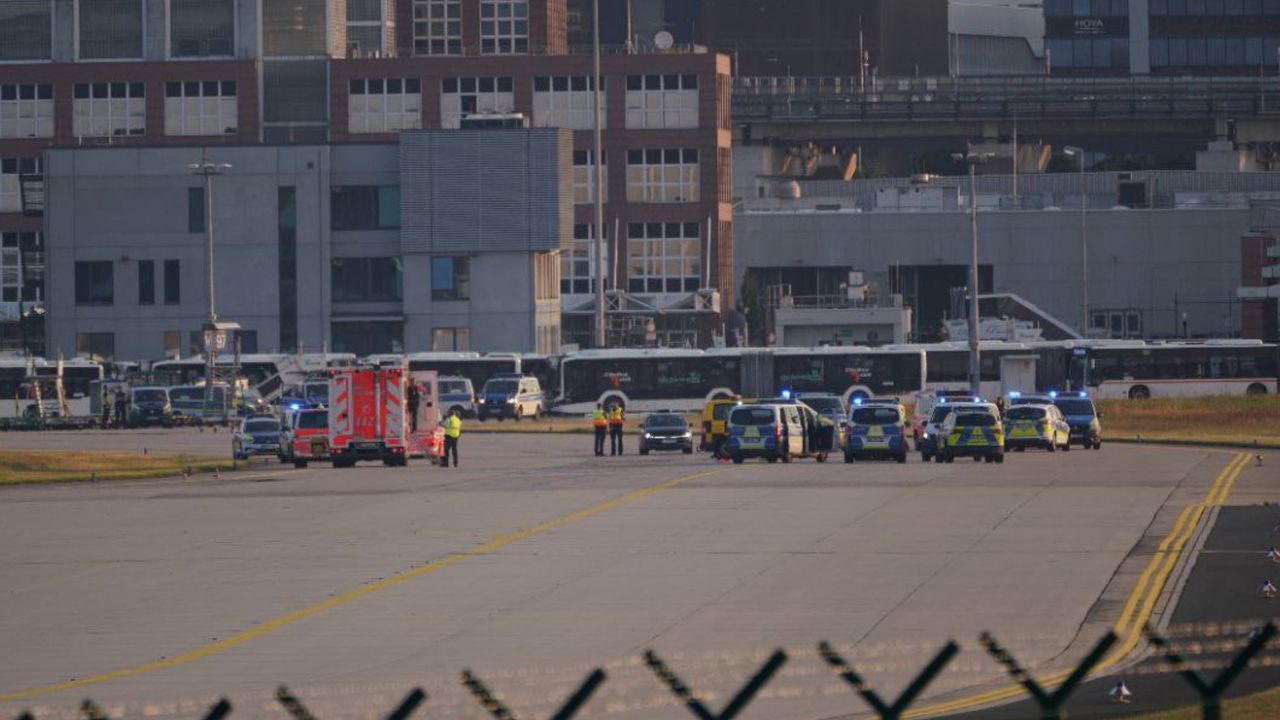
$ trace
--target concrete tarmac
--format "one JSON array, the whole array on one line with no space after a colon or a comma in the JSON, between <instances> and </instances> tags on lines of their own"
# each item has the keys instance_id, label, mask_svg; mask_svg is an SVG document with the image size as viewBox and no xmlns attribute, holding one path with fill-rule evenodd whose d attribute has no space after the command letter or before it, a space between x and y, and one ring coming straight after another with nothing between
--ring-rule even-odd
<instances>
[{"instance_id":1,"label":"concrete tarmac","mask_svg":"<svg viewBox=\"0 0 1280 720\"><path fill-rule=\"evenodd\" d=\"M1094 452L1010 454L1005 464L829 463L718 465L704 455L590 458L589 436L463 435L461 469L360 467L347 471L256 466L220 478L0 488L0 718L31 708L38 717L72 717L81 699L92 696L111 716L193 717L223 694L237 706L233 717L281 717L271 693L284 682L320 717L379 717L416 685L431 695L420 716L476 718L484 714L457 679L465 667L491 683L519 716L548 716L592 668L602 665L610 676L579 717L689 718L639 658L651 647L716 710L775 648L785 647L791 659L741 718L812 719L863 713L864 703L816 656L816 642L828 639L891 698L948 638L957 638L965 651L929 689L931 696L955 698L1002 675L977 647L977 633L990 629L1029 666L1067 667L1073 650L1113 624L1141 569L1186 504L1201 501L1234 454L1202 449L1109 446ZM140 440L182 452L226 452L230 437L182 429L174 434L60 433L0 435L0 446L135 449ZM1276 469L1248 467L1241 476L1275 483Z\"/></svg>"}]
</instances>

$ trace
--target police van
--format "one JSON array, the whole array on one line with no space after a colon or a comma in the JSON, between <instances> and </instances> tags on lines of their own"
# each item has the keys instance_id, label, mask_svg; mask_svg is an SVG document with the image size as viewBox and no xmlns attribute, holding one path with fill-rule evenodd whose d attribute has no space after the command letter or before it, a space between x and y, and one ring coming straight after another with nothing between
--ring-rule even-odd
<instances>
[{"instance_id":1,"label":"police van","mask_svg":"<svg viewBox=\"0 0 1280 720\"><path fill-rule=\"evenodd\" d=\"M523 418L538 419L545 411L545 397L537 378L515 374L504 374L491 376L483 387L477 399L477 417L482 422L491 417L501 420L508 417L518 421Z\"/></svg>"}]
</instances>

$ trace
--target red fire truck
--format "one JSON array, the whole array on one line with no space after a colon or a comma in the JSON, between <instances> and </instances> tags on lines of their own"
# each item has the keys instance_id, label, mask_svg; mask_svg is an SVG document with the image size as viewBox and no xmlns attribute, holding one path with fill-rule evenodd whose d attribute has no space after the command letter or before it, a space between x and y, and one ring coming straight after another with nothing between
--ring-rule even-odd
<instances>
[{"instance_id":1,"label":"red fire truck","mask_svg":"<svg viewBox=\"0 0 1280 720\"><path fill-rule=\"evenodd\" d=\"M389 466L402 466L408 464L408 425L406 413L406 385L409 375L405 369L345 368L330 370L329 447L334 468L352 467L359 460L380 461Z\"/></svg>"}]
</instances>

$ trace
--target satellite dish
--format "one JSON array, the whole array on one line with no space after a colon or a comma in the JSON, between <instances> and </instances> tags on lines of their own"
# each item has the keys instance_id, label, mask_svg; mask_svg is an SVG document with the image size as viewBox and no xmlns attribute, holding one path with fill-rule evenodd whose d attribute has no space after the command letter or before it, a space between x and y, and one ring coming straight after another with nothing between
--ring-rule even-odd
<instances>
[{"instance_id":1,"label":"satellite dish","mask_svg":"<svg viewBox=\"0 0 1280 720\"><path fill-rule=\"evenodd\" d=\"M664 30L658 32L654 37L654 43L657 48L661 50L668 50L674 45L674 38L670 32Z\"/></svg>"}]
</instances>

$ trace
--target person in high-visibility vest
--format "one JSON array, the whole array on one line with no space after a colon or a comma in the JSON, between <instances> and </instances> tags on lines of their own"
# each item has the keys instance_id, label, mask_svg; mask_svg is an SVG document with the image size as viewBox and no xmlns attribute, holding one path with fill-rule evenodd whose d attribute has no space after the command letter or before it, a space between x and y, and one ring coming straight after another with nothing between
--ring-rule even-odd
<instances>
[{"instance_id":1,"label":"person in high-visibility vest","mask_svg":"<svg viewBox=\"0 0 1280 720\"><path fill-rule=\"evenodd\" d=\"M453 410L442 424L444 429L444 447L441 459L441 467L448 467L451 453L455 469L458 465L458 441L460 437L462 424L459 411Z\"/></svg>"},{"instance_id":2,"label":"person in high-visibility vest","mask_svg":"<svg viewBox=\"0 0 1280 720\"><path fill-rule=\"evenodd\" d=\"M608 430L608 420L601 404L597 404L592 417L592 423L594 431L594 454L598 457L604 455L604 449L606 437Z\"/></svg>"},{"instance_id":3,"label":"person in high-visibility vest","mask_svg":"<svg viewBox=\"0 0 1280 720\"><path fill-rule=\"evenodd\" d=\"M620 404L615 404L608 414L608 420L610 435L611 455L619 455L623 454L623 428L625 420L624 411Z\"/></svg>"}]
</instances>

